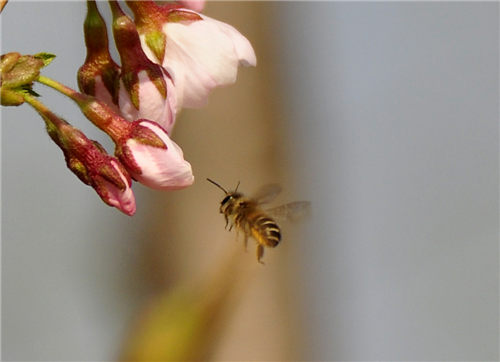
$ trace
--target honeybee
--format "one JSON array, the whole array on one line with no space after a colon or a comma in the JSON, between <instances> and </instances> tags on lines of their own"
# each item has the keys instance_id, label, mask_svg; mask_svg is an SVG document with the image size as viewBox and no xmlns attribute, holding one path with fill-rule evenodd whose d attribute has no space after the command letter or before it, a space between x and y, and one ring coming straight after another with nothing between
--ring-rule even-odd
<instances>
[{"instance_id":1,"label":"honeybee","mask_svg":"<svg viewBox=\"0 0 500 362\"><path fill-rule=\"evenodd\" d=\"M256 252L258 262L264 264L261 260L264 254L264 247L274 248L281 242L281 230L279 226L273 218L294 220L306 212L309 208L310 203L306 201L293 202L270 209L265 210L261 208L261 205L272 201L281 191L281 187L276 184L271 184L261 187L257 193L251 198L245 197L242 193L238 192L239 182L234 191L228 191L211 179L206 179L226 193L220 204L220 211L224 216L226 223L225 227L231 231L234 226L244 233L244 244L246 249L249 237L253 237L257 243L257 248Z\"/></svg>"}]
</instances>

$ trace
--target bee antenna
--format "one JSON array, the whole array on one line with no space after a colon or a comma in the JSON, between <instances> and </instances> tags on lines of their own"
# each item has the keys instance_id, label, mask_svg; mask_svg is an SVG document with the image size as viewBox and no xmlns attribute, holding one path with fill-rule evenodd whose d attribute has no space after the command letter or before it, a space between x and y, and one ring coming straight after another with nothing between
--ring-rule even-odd
<instances>
[{"instance_id":1,"label":"bee antenna","mask_svg":"<svg viewBox=\"0 0 500 362\"><path fill-rule=\"evenodd\" d=\"M213 184L225 192L225 194L228 194L228 192L220 185L214 181L208 178L207 177L207 181L211 182Z\"/></svg>"},{"instance_id":2,"label":"bee antenna","mask_svg":"<svg viewBox=\"0 0 500 362\"><path fill-rule=\"evenodd\" d=\"M234 192L237 192L238 188L240 184L240 181L238 181L238 183L236 187Z\"/></svg>"}]
</instances>

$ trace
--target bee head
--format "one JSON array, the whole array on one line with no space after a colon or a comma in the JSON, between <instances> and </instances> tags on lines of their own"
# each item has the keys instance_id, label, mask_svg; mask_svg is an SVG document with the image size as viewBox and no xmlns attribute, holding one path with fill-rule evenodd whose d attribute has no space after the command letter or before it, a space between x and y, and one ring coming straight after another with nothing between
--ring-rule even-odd
<instances>
[{"instance_id":1,"label":"bee head","mask_svg":"<svg viewBox=\"0 0 500 362\"><path fill-rule=\"evenodd\" d=\"M235 203L243 196L241 193L235 192L230 192L225 196L221 202L220 207L220 213L225 213L228 209L230 210L234 208Z\"/></svg>"},{"instance_id":2,"label":"bee head","mask_svg":"<svg viewBox=\"0 0 500 362\"><path fill-rule=\"evenodd\" d=\"M225 194L226 195L221 202L220 207L220 212L223 213L234 203L234 200L239 199L242 195L243 194L237 192L240 183L239 181L234 191L229 192L220 185L214 181L208 178L207 179L207 180L222 190Z\"/></svg>"},{"instance_id":3,"label":"bee head","mask_svg":"<svg viewBox=\"0 0 500 362\"><path fill-rule=\"evenodd\" d=\"M231 195L226 195L222 201L221 202L221 207L223 206L233 198L233 196Z\"/></svg>"},{"instance_id":4,"label":"bee head","mask_svg":"<svg viewBox=\"0 0 500 362\"><path fill-rule=\"evenodd\" d=\"M221 202L220 207L220 213L224 213L227 209L232 203L234 199L232 194L227 194Z\"/></svg>"}]
</instances>

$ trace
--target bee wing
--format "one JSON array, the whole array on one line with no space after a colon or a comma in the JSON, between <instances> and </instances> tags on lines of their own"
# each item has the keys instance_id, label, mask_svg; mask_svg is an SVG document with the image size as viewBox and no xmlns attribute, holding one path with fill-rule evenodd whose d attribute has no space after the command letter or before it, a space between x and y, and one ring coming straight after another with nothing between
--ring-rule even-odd
<instances>
[{"instance_id":1,"label":"bee wing","mask_svg":"<svg viewBox=\"0 0 500 362\"><path fill-rule=\"evenodd\" d=\"M292 221L293 222L298 220L304 217L309 213L310 209L310 201L298 201L279 206L266 210L265 211L268 215L277 219L284 220Z\"/></svg>"},{"instance_id":2,"label":"bee wing","mask_svg":"<svg viewBox=\"0 0 500 362\"><path fill-rule=\"evenodd\" d=\"M259 188L252 198L258 202L260 204L268 203L272 201L281 191L282 189L280 185L276 184L268 184Z\"/></svg>"}]
</instances>

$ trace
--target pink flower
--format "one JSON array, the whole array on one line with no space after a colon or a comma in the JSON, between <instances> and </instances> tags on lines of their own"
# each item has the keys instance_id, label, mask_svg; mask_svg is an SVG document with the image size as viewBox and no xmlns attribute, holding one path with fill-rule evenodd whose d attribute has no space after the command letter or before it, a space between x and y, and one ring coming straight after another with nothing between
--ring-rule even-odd
<instances>
[{"instance_id":1,"label":"pink flower","mask_svg":"<svg viewBox=\"0 0 500 362\"><path fill-rule=\"evenodd\" d=\"M164 59L161 64L175 76L178 91L179 103L186 107L196 108L204 106L207 102L210 91L215 87L232 84L236 81L238 65L251 66L256 66L256 58L253 48L247 39L231 26L200 14L203 20L187 22L168 22L164 24L163 29L167 39Z\"/></svg>"},{"instance_id":2,"label":"pink flower","mask_svg":"<svg viewBox=\"0 0 500 362\"><path fill-rule=\"evenodd\" d=\"M154 121L170 132L174 124L177 106L176 94L171 77L165 69L149 60L142 49L138 33L133 21L123 12L116 1L110 1L113 17L113 32L122 67L119 77L118 104L122 116L131 122L140 119L149 119Z\"/></svg>"},{"instance_id":3,"label":"pink flower","mask_svg":"<svg viewBox=\"0 0 500 362\"><path fill-rule=\"evenodd\" d=\"M123 80L120 80L119 95L118 94L120 112L124 118L130 121L134 121L138 119L148 119L153 120L165 129L169 134L174 126L176 116L177 102L174 86L172 80L164 70L162 70L164 81L166 85L166 99L161 93L154 82L151 80L146 71L143 70L138 73L137 87L139 108L136 108L124 84Z\"/></svg>"},{"instance_id":4,"label":"pink flower","mask_svg":"<svg viewBox=\"0 0 500 362\"><path fill-rule=\"evenodd\" d=\"M188 162L184 160L182 150L169 137L166 131L154 121L143 119L130 122L114 112L110 107L96 98L78 93L73 97L84 114L91 122L109 135L115 144L115 154L133 178L147 186L157 189L172 190L183 188L191 185L194 181L191 166Z\"/></svg>"},{"instance_id":5,"label":"pink flower","mask_svg":"<svg viewBox=\"0 0 500 362\"><path fill-rule=\"evenodd\" d=\"M170 5L160 6L151 1L128 1L127 3L135 15L135 21L140 35L142 47L148 58L154 62L162 65L173 76L177 94L177 107L184 107L197 108L205 105L211 90L216 87L235 83L239 65L248 66L256 66L256 60L255 53L249 41L233 27L227 24L187 9L180 9Z\"/></svg>"},{"instance_id":6,"label":"pink flower","mask_svg":"<svg viewBox=\"0 0 500 362\"><path fill-rule=\"evenodd\" d=\"M123 139L117 151L117 155L127 168L131 174L133 178L145 185L154 189L173 190L184 188L193 184L194 178L190 164L184 160L181 148L170 139L164 129L154 122L143 119L133 122L133 128L129 136Z\"/></svg>"}]
</instances>

